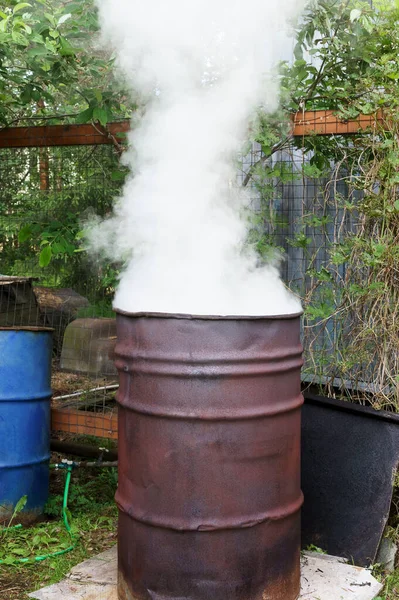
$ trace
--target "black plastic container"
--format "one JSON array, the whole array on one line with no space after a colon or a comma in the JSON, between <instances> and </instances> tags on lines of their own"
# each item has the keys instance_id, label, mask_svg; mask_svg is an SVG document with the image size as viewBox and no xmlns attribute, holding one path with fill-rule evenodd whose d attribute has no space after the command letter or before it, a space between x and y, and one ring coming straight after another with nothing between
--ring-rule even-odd
<instances>
[{"instance_id":1,"label":"black plastic container","mask_svg":"<svg viewBox=\"0 0 399 600\"><path fill-rule=\"evenodd\" d=\"M302 515L302 548L314 545L333 555L347 558L360 566L368 566L375 562L378 550L389 515L392 499L394 481L399 461L399 415L384 412L342 401L305 393L305 403L302 420L302 488L305 499Z\"/></svg>"}]
</instances>

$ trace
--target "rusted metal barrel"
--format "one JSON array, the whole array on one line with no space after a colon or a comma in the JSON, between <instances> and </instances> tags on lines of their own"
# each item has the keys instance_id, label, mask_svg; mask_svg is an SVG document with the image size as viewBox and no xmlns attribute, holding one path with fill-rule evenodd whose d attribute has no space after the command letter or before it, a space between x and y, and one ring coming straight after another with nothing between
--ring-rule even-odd
<instances>
[{"instance_id":1,"label":"rusted metal barrel","mask_svg":"<svg viewBox=\"0 0 399 600\"><path fill-rule=\"evenodd\" d=\"M269 318L222 318L153 314L128 314L119 312L117 316L116 365L120 373L119 406L119 484L116 498L119 508L119 568L118 592L120 600L296 600L300 590L300 510L303 498L300 488L300 423L302 399L300 381L302 350L300 342L300 315Z\"/></svg>"}]
</instances>

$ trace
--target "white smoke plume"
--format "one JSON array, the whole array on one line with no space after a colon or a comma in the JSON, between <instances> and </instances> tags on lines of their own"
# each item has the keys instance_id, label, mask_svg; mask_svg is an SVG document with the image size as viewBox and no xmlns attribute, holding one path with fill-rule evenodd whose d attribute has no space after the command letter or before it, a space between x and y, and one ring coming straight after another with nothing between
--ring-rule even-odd
<instances>
[{"instance_id":1,"label":"white smoke plume","mask_svg":"<svg viewBox=\"0 0 399 600\"><path fill-rule=\"evenodd\" d=\"M255 253L242 249L246 236L246 223L239 217L245 197L237 192L234 158L245 140L251 116L260 105L272 110L276 107L278 91L273 69L287 51L288 20L298 14L305 0L98 0L104 39L117 53L119 66L133 89L146 98L145 110L140 121L135 123L130 136L131 148L125 156L133 172L111 217L93 228L91 234L92 245L114 259L130 257L115 297L115 307L132 312L154 312L208 315L274 315L300 312L300 302L286 290L274 265L258 268Z\"/></svg>"}]
</instances>

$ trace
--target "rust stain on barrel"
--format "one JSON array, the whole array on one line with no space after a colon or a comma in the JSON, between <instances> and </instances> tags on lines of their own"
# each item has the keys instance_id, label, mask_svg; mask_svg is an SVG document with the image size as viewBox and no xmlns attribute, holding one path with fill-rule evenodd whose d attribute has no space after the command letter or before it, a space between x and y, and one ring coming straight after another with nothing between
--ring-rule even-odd
<instances>
[{"instance_id":1,"label":"rust stain on barrel","mask_svg":"<svg viewBox=\"0 0 399 600\"><path fill-rule=\"evenodd\" d=\"M119 508L119 574L118 593L121 600L297 600L300 586L300 510L303 499L300 487L300 419L302 400L300 385L302 350L300 342L300 315L268 318L191 317L182 315L128 314L120 312L117 317L116 365L120 373L119 404L119 485L116 498Z\"/></svg>"}]
</instances>

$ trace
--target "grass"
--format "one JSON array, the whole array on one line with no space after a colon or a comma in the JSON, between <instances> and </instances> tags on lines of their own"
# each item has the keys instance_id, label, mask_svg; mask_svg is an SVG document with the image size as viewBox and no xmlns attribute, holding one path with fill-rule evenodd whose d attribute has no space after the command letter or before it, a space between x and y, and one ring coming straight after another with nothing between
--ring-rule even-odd
<instances>
[{"instance_id":1,"label":"grass","mask_svg":"<svg viewBox=\"0 0 399 600\"><path fill-rule=\"evenodd\" d=\"M383 592L374 600L399 600L399 569L398 569L390 575L385 578L385 584Z\"/></svg>"},{"instance_id":2,"label":"grass","mask_svg":"<svg viewBox=\"0 0 399 600\"><path fill-rule=\"evenodd\" d=\"M387 530L386 531L387 536L399 546L399 471L397 471L394 484L393 496L389 521ZM385 583L383 591L378 598L380 600L399 600L399 563L397 563L397 569L390 575L379 574L377 566L375 574L377 578Z\"/></svg>"},{"instance_id":3,"label":"grass","mask_svg":"<svg viewBox=\"0 0 399 600\"><path fill-rule=\"evenodd\" d=\"M0 580L1 600L28 600L28 593L61 580L69 572L72 567L86 559L107 549L116 543L117 512L114 499L117 482L115 469L81 469L73 472L68 504L71 517L72 532L77 539L76 547L69 553L37 563L24 565L12 564L15 559L45 554L60 550L70 545L70 539L60 518L65 472L51 472L50 498L46 508L46 520L31 527L6 531L0 534L0 559L7 559L11 564L0 566Z\"/></svg>"}]
</instances>

